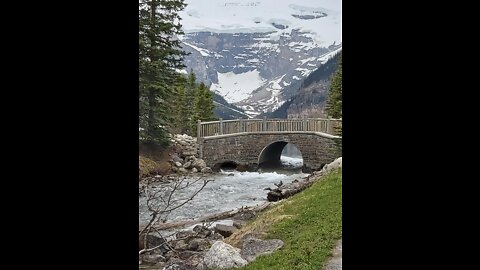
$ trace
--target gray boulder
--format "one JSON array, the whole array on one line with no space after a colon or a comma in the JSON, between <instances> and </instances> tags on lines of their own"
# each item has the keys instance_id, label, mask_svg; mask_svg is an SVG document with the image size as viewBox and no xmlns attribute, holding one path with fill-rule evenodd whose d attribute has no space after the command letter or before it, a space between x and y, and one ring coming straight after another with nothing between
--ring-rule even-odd
<instances>
[{"instance_id":1,"label":"gray boulder","mask_svg":"<svg viewBox=\"0 0 480 270\"><path fill-rule=\"evenodd\" d=\"M330 163L325 165L320 172L321 174L325 174L330 172L334 170L342 167L342 157L340 157L334 160L334 161Z\"/></svg>"},{"instance_id":2,"label":"gray boulder","mask_svg":"<svg viewBox=\"0 0 480 270\"><path fill-rule=\"evenodd\" d=\"M204 258L204 262L208 268L212 269L222 269L237 268L245 266L248 262L240 256L240 254L237 249L221 241L216 241L205 255Z\"/></svg>"},{"instance_id":3,"label":"gray boulder","mask_svg":"<svg viewBox=\"0 0 480 270\"><path fill-rule=\"evenodd\" d=\"M262 255L269 254L279 249L284 245L283 241L278 239L264 240L259 239L255 238L248 238L243 240L243 247L240 254L246 261L251 262L255 260L258 256Z\"/></svg>"}]
</instances>

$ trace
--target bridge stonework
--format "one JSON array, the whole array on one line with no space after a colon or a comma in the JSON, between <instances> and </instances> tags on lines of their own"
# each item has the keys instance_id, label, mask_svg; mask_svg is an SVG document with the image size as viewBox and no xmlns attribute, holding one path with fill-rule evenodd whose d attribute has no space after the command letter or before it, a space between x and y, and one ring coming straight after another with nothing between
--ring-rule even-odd
<instances>
[{"instance_id":1,"label":"bridge stonework","mask_svg":"<svg viewBox=\"0 0 480 270\"><path fill-rule=\"evenodd\" d=\"M208 137L201 138L199 153L209 167L215 167L225 162L233 162L250 168L257 169L260 155L265 148L275 142L284 142L294 144L300 151L302 155L305 170L318 170L324 165L333 161L342 155L337 145L337 139L338 137L323 133L315 132L259 132L257 133L241 133Z\"/></svg>"}]
</instances>

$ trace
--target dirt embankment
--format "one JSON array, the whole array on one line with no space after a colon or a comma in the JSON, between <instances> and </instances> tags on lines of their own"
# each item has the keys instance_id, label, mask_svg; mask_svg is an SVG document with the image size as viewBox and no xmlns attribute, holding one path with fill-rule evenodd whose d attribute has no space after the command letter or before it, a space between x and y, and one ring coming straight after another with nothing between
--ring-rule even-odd
<instances>
[{"instance_id":1,"label":"dirt embankment","mask_svg":"<svg viewBox=\"0 0 480 270\"><path fill-rule=\"evenodd\" d=\"M175 152L175 146L166 147L162 147L155 145L143 143L139 143L139 180L145 177L158 174L163 175L167 174L171 172L171 163L168 161L171 159L171 155Z\"/></svg>"}]
</instances>

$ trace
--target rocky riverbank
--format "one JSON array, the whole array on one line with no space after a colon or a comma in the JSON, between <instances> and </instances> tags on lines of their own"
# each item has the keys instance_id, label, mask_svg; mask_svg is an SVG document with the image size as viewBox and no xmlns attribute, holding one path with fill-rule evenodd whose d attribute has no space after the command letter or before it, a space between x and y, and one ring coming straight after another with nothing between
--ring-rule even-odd
<instances>
[{"instance_id":1,"label":"rocky riverbank","mask_svg":"<svg viewBox=\"0 0 480 270\"><path fill-rule=\"evenodd\" d=\"M236 248L222 241L239 230L250 220L257 216L258 212L251 210L240 211L232 217L233 225L217 224L214 226L204 223L204 225L197 225L190 230L186 230L175 233L170 240L151 233L145 240L145 235L140 235L139 240L139 251L143 250L147 243L147 248L158 247L156 249L140 254L139 260L140 269L158 269L171 270L176 269L191 270L224 269L240 267L244 266L259 256L264 254L268 254L282 247L283 241L276 239L265 240L259 239L251 235L245 235L242 240L242 249Z\"/></svg>"},{"instance_id":2,"label":"rocky riverbank","mask_svg":"<svg viewBox=\"0 0 480 270\"><path fill-rule=\"evenodd\" d=\"M166 270L179 269L192 270L197 269L201 270L208 269L225 269L235 267L242 267L255 260L258 256L271 253L281 248L285 239L272 239L264 240L265 233L272 224L287 216L280 213L276 206L279 202L265 203L272 207L265 207L253 209L242 209L231 215L214 215L200 220L196 223L184 223L177 221L169 223L163 223L154 229L162 232L162 237L157 233L149 235L146 240L143 234L139 236L140 269L162 269ZM311 175L310 179L299 180L316 182L342 166L341 157L335 161L325 166L322 170ZM167 233L173 228L187 225L191 228L173 233ZM257 217L266 208L273 210L269 216ZM228 217L228 222L223 222L213 225L213 221L224 218ZM143 254L141 250L145 248L146 243L148 249L156 248ZM192 225L201 223L203 225Z\"/></svg>"},{"instance_id":3,"label":"rocky riverbank","mask_svg":"<svg viewBox=\"0 0 480 270\"><path fill-rule=\"evenodd\" d=\"M172 174L180 175L201 173L204 174L212 173L212 169L206 165L205 161L198 157L198 146L196 138L183 134L184 135L176 134L177 135L172 135L170 148L164 149L155 146L141 145L140 149L139 164L139 181L150 179L148 180L154 181L159 178L158 175L162 176Z\"/></svg>"}]
</instances>

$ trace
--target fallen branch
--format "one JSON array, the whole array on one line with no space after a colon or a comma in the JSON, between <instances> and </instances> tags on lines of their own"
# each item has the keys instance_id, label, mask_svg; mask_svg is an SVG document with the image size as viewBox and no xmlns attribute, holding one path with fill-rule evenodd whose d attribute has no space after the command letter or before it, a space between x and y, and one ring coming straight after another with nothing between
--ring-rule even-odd
<instances>
[{"instance_id":1,"label":"fallen branch","mask_svg":"<svg viewBox=\"0 0 480 270\"><path fill-rule=\"evenodd\" d=\"M267 202L261 205L252 207L245 207L234 210L227 211L213 214L209 215L193 220L186 220L176 221L164 223L159 223L152 225L155 229L160 230L165 230L180 227L192 225L199 223L215 221L224 219L232 217L241 212L246 211L254 211L256 212L261 211L266 208L272 203Z\"/></svg>"},{"instance_id":2,"label":"fallen branch","mask_svg":"<svg viewBox=\"0 0 480 270\"><path fill-rule=\"evenodd\" d=\"M316 181L320 178L316 175L311 175L303 180L294 180L293 182L283 185L275 185L278 187L274 189L266 188L271 191L267 194L267 199L269 202L273 202L281 200L289 197L295 194L300 192L309 187Z\"/></svg>"}]
</instances>

